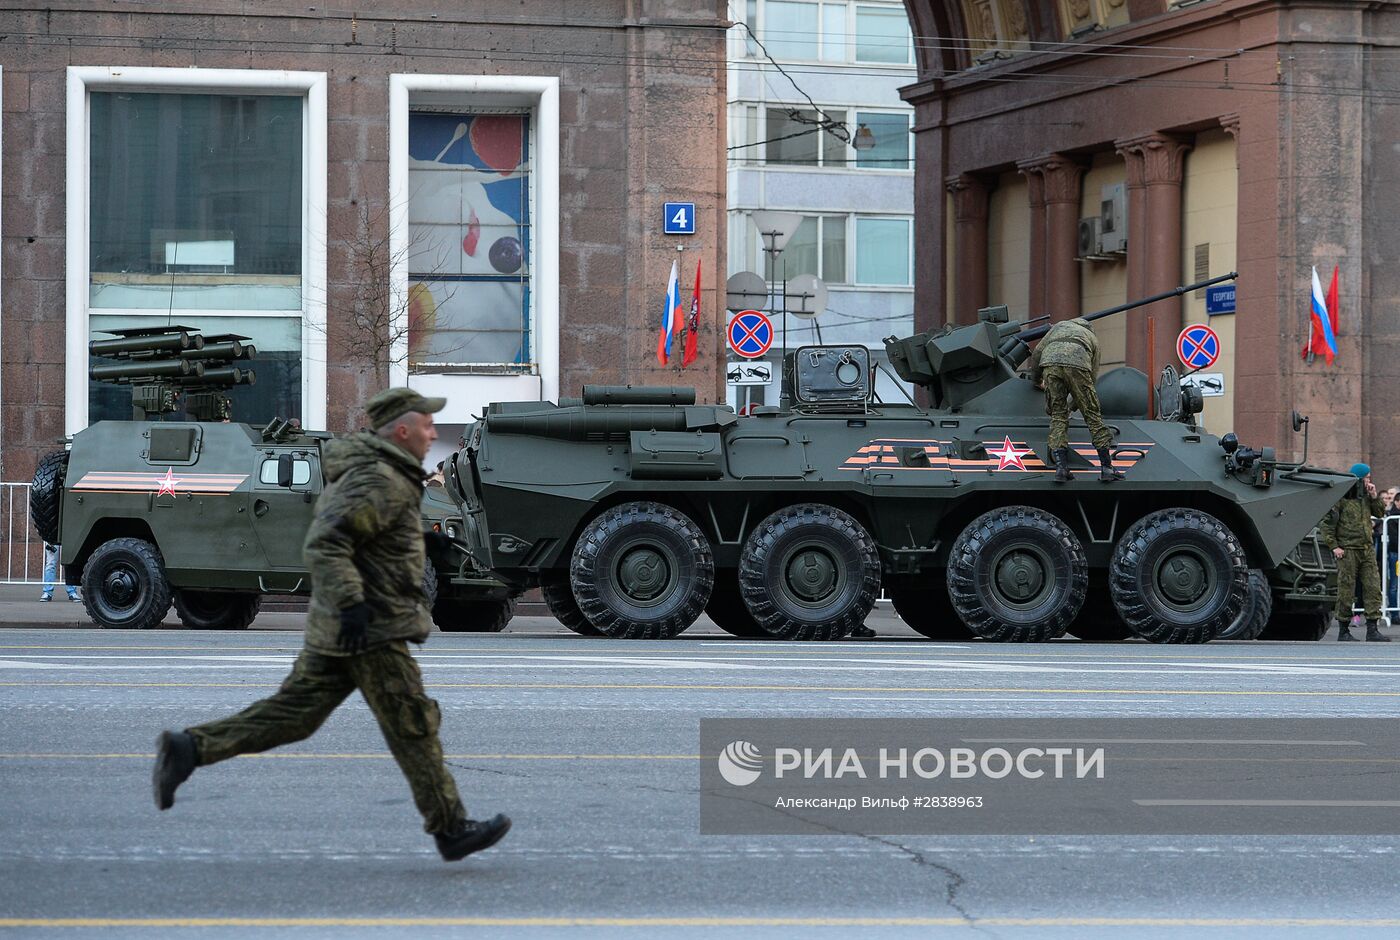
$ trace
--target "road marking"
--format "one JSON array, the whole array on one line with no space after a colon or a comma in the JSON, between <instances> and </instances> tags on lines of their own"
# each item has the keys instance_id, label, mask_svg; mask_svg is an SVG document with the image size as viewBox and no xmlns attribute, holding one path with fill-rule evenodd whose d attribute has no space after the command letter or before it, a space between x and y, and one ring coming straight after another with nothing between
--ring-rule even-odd
<instances>
[{"instance_id":1,"label":"road marking","mask_svg":"<svg viewBox=\"0 0 1400 940\"><path fill-rule=\"evenodd\" d=\"M180 928L240 927L249 928L332 927L602 927L625 928L699 927L884 927L888 926L1045 927L1342 928L1400 928L1400 918L1199 917L759 917L478 917L414 917L392 918L315 917L288 918L256 917L112 918L96 917L52 918L0 918L0 928L102 928L125 927Z\"/></svg>"},{"instance_id":2,"label":"road marking","mask_svg":"<svg viewBox=\"0 0 1400 940\"><path fill-rule=\"evenodd\" d=\"M1215 800L1203 799L1135 799L1134 803L1141 806L1178 807L1300 807L1323 808L1337 807L1346 808L1400 808L1400 800L1348 800L1226 799Z\"/></svg>"},{"instance_id":3,"label":"road marking","mask_svg":"<svg viewBox=\"0 0 1400 940\"><path fill-rule=\"evenodd\" d=\"M921 701L949 703L972 702L981 703L985 702L1048 703L1108 703L1120 701L1115 699L1056 698L956 697L887 696L883 697L831 696L830 701L911 702ZM1142 699L1139 703L1166 702L1168 699Z\"/></svg>"}]
</instances>

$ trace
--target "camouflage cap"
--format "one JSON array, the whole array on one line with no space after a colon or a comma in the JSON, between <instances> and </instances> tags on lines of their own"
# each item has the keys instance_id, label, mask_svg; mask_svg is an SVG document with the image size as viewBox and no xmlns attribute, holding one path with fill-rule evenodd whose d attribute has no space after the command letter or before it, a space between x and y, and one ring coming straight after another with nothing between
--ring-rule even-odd
<instances>
[{"instance_id":1,"label":"camouflage cap","mask_svg":"<svg viewBox=\"0 0 1400 940\"><path fill-rule=\"evenodd\" d=\"M376 430L410 412L429 414L437 413L445 407L446 399L439 397L426 397L411 389L404 387L398 387L385 390L373 396L366 404L365 409L370 419L370 427Z\"/></svg>"}]
</instances>

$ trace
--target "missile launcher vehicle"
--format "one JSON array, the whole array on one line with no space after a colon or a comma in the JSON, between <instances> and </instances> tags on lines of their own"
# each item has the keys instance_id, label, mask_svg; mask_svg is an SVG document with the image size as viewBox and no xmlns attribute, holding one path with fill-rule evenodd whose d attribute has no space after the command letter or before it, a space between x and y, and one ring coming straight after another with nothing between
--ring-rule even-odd
<instances>
[{"instance_id":1,"label":"missile launcher vehicle","mask_svg":"<svg viewBox=\"0 0 1400 940\"><path fill-rule=\"evenodd\" d=\"M476 560L517 591L538 586L560 622L580 633L622 638L668 638L681 633L703 612L732 635L781 639L840 639L862 622L883 590L910 627L932 638L1039 642L1065 634L1101 639L1135 636L1166 644L1210 641L1248 613L1252 580L1279 569L1354 480L1344 473L1279 460L1273 447L1247 448L1232 433L1217 438L1199 426L1200 395L1168 368L1157 386L1152 418L1147 376L1128 367L1110 371L1097 381L1103 409L1116 441L1110 458L1126 479L1105 485L1084 423L1071 421L1071 483L1054 483L1044 397L1018 369L1048 327L1010 321L1005 307L981 311L979 322L885 341L889 360L901 379L923 390L928 405L875 400L871 356L864 346L808 346L785 356L783 402L740 417L726 406L697 404L694 389L584 386L581 398L492 404L464 436L464 446L447 461L447 491L461 505L466 539ZM1106 316L1215 283L1214 279L1088 316Z\"/></svg>"}]
</instances>

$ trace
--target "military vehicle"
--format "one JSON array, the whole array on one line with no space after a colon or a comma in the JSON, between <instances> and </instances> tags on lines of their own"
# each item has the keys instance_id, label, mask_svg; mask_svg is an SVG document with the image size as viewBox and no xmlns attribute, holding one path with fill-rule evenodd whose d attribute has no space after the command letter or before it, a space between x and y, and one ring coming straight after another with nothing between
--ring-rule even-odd
<instances>
[{"instance_id":1,"label":"military vehicle","mask_svg":"<svg viewBox=\"0 0 1400 940\"><path fill-rule=\"evenodd\" d=\"M1234 623L1250 597L1250 571L1276 570L1353 481L1345 473L1280 461L1271 447L1255 449L1200 428L1201 395L1165 368L1150 420L1148 378L1136 369L1117 368L1098 379L1099 393L1116 442L1110 459L1127 479L1104 485L1083 422L1071 423L1073 481L1054 483L1044 397L1018 369L1048 327L1012 321L1004 307L982 310L977 323L885 341L889 360L899 378L924 390L929 405L875 399L870 351L860 346L808 346L785 356L782 402L741 417L722 405L697 405L693 388L584 386L581 399L491 404L447 464L448 492L461 503L472 554L517 590L538 585L560 622L579 632L623 638L666 638L686 630L702 611L735 636L825 640L844 636L865 619L882 588L911 627L930 637L1039 642L1071 632L1090 639L1135 636L1167 643L1207 642ZM1216 278L1088 316L1107 316L1229 279Z\"/></svg>"},{"instance_id":2,"label":"military vehicle","mask_svg":"<svg viewBox=\"0 0 1400 940\"><path fill-rule=\"evenodd\" d=\"M172 604L184 626L196 629L241 629L251 624L267 595L307 595L311 587L300 551L323 483L321 449L334 438L329 432L304 430L293 420L276 419L261 427L233 422L228 389L256 381L247 365L257 351L240 335L205 336L188 326L115 330L115 338L91 342L92 355L116 362L91 366L90 378L131 387L134 421L100 421L72 436L69 448L47 455L38 465L31 490L31 517L43 540L60 545L66 580L82 586L82 599L93 622L107 628L149 628L161 624ZM503 629L515 607L511 588L480 570L458 536L462 529L458 507L431 486L424 491L423 526L445 537L429 539L425 586L436 624L445 631L491 631ZM171 420L183 408L186 420Z\"/></svg>"}]
</instances>

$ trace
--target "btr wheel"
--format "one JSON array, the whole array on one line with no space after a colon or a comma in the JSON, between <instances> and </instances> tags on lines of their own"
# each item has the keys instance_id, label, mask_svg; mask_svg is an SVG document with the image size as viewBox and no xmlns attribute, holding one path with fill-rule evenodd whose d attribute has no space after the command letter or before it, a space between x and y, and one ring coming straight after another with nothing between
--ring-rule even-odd
<instances>
[{"instance_id":1,"label":"btr wheel","mask_svg":"<svg viewBox=\"0 0 1400 940\"><path fill-rule=\"evenodd\" d=\"M1263 570L1251 569L1248 574L1247 596L1240 612L1232 623L1218 635L1218 639L1239 640L1253 640L1258 638L1268 624L1272 611L1273 598L1271 589Z\"/></svg>"},{"instance_id":2,"label":"btr wheel","mask_svg":"<svg viewBox=\"0 0 1400 940\"><path fill-rule=\"evenodd\" d=\"M768 638L790 640L827 640L842 638L864 622L872 609L880 588L880 563L875 544L862 525L848 514L831 506L809 503L786 507L771 514L751 534L742 551L738 577L741 594L757 625Z\"/></svg>"},{"instance_id":3,"label":"btr wheel","mask_svg":"<svg viewBox=\"0 0 1400 940\"><path fill-rule=\"evenodd\" d=\"M174 607L183 625L188 629L215 630L245 630L254 620L260 609L262 598L260 594L242 592L183 590L174 591Z\"/></svg>"},{"instance_id":4,"label":"btr wheel","mask_svg":"<svg viewBox=\"0 0 1400 940\"><path fill-rule=\"evenodd\" d=\"M1085 553L1076 535L1059 519L1046 511L1026 506L1013 506L987 512L970 523L953 543L947 569L948 592L954 608L972 632L989 640L1008 642L1036 642L1060 637L1074 620L1084 601L1089 576Z\"/></svg>"},{"instance_id":5,"label":"btr wheel","mask_svg":"<svg viewBox=\"0 0 1400 940\"><path fill-rule=\"evenodd\" d=\"M715 624L731 635L742 638L761 638L767 635L754 619L747 607L740 592L737 571L733 569L717 569L711 595L705 609L706 613Z\"/></svg>"},{"instance_id":6,"label":"btr wheel","mask_svg":"<svg viewBox=\"0 0 1400 940\"><path fill-rule=\"evenodd\" d=\"M441 598L432 607L432 617L435 624L444 632L499 633L509 624L516 610L516 600L512 598L473 601Z\"/></svg>"},{"instance_id":7,"label":"btr wheel","mask_svg":"<svg viewBox=\"0 0 1400 940\"><path fill-rule=\"evenodd\" d=\"M1203 643L1215 638L1235 620L1244 605L1248 587L1248 570L1243 550L1234 533L1217 518L1200 510L1175 508L1153 512L1130 527L1114 549L1110 569L1110 586L1114 602L1125 623L1139 636L1156 643Z\"/></svg>"},{"instance_id":8,"label":"btr wheel","mask_svg":"<svg viewBox=\"0 0 1400 940\"><path fill-rule=\"evenodd\" d=\"M171 605L172 593L164 571L163 560L158 550L148 542L133 538L117 538L102 544L88 558L82 577L82 600L91 619L101 627L117 629L147 629L159 626Z\"/></svg>"},{"instance_id":9,"label":"btr wheel","mask_svg":"<svg viewBox=\"0 0 1400 940\"><path fill-rule=\"evenodd\" d=\"M626 639L669 639L681 633L699 616L710 596L713 580L713 560L709 540L686 515L668 506L652 502L633 502L609 509L592 521L583 531L573 551L570 576L574 596L587 620L607 637Z\"/></svg>"},{"instance_id":10,"label":"btr wheel","mask_svg":"<svg viewBox=\"0 0 1400 940\"><path fill-rule=\"evenodd\" d=\"M932 587L902 588L890 591L890 597L894 610L908 626L929 639L943 641L959 641L977 638L975 634L962 622L949 600L946 587L941 584Z\"/></svg>"},{"instance_id":11,"label":"btr wheel","mask_svg":"<svg viewBox=\"0 0 1400 940\"><path fill-rule=\"evenodd\" d=\"M565 576L542 578L540 586L543 599L551 614L566 628L582 636L595 637L604 635L591 624L579 608L574 596L568 577Z\"/></svg>"}]
</instances>

